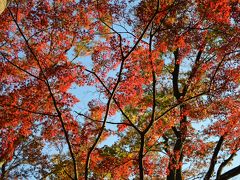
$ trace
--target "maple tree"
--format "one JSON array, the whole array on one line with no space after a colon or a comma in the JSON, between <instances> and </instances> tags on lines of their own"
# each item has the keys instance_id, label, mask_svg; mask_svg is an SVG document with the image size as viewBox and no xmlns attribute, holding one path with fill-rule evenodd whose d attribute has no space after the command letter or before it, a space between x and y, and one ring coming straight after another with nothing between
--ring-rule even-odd
<instances>
[{"instance_id":1,"label":"maple tree","mask_svg":"<svg viewBox=\"0 0 240 180\"><path fill-rule=\"evenodd\" d=\"M165 179L169 180L196 179L227 179L240 174L240 165L225 172L224 168L229 165L234 158L239 158L240 142L240 118L239 84L240 80L239 47L239 0L198 0L194 1L176 0L82 0L46 1L36 0L17 0L11 1L0 17L0 71L1 75L0 96L0 157L1 179L27 178L44 179ZM77 108L82 102L76 95L86 93L81 91L74 94L70 91L72 87L93 87L95 96L89 97L88 107L84 110ZM117 137L112 144L105 144L111 136Z\"/></svg>"}]
</instances>

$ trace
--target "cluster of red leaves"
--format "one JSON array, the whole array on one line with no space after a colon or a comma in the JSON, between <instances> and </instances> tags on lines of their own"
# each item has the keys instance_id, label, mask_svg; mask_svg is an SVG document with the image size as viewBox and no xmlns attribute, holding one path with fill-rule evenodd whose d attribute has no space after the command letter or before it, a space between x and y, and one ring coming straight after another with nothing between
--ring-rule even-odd
<instances>
[{"instance_id":1,"label":"cluster of red leaves","mask_svg":"<svg viewBox=\"0 0 240 180\"><path fill-rule=\"evenodd\" d=\"M43 140L58 144L62 139L66 140L73 163L79 164L76 168L82 178L84 173L91 174L92 178L98 179L107 177L118 179L145 173L146 177L170 177L175 171L180 170L185 162L192 163L196 157L200 159L195 167L201 167L204 163L199 161L207 161L214 144L211 139L217 136L224 137L223 152L235 153L239 148L239 98L237 94L239 79L239 65L238 58L239 40L237 36L239 33L238 0L217 0L191 1L179 0L153 1L149 0L135 1L77 1L71 0L57 1L21 0L10 4L8 9L1 15L0 48L1 55L0 64L1 71L0 100L0 158L7 162L11 160L15 151L30 135L35 136L39 134ZM80 101L68 91L74 85L95 87L100 99L92 99L88 105L88 111L82 115L84 119L79 120L73 116L74 105ZM97 145L113 134L118 135L120 139L111 146L109 151ZM105 128L110 117L115 118L117 112L122 112L122 117L113 132ZM91 61L92 67L82 65L77 58L80 55L91 53ZM208 119L213 119L210 125L202 131L197 132L192 123L203 122ZM74 49L77 57L68 54ZM91 173L83 171L86 167L90 169ZM133 8L128 7L128 3L134 3ZM122 26L124 22L128 22L128 27ZM89 166L86 162L88 157L91 161ZM192 171L193 176L200 172L200 168L198 172ZM70 165L68 171L74 175ZM65 170L62 164L61 172ZM117 29L123 29L124 33Z\"/></svg>"}]
</instances>

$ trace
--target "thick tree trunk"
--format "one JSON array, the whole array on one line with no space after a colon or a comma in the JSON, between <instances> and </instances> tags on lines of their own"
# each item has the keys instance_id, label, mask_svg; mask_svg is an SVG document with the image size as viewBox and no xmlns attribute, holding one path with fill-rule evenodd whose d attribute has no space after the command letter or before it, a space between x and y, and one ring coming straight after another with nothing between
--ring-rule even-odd
<instances>
[{"instance_id":1,"label":"thick tree trunk","mask_svg":"<svg viewBox=\"0 0 240 180\"><path fill-rule=\"evenodd\" d=\"M183 144L186 138L187 130L187 117L184 113L185 109L185 105L180 105L180 115L181 117L179 130L175 127L172 128L177 139L176 139L173 151L174 155L173 153L170 157L168 168L170 172L168 176L167 175L167 180L181 180L183 179L182 174L182 168L181 168L183 157ZM172 72L173 80L172 78L173 88L173 94L179 103L180 102L182 97L184 97L187 91L187 86L183 87L183 92L180 92L178 83L179 77L180 65L178 61L179 61L179 49L175 49L177 50L174 52L175 62L174 71Z\"/></svg>"},{"instance_id":2,"label":"thick tree trunk","mask_svg":"<svg viewBox=\"0 0 240 180\"><path fill-rule=\"evenodd\" d=\"M186 124L187 122L187 118L188 117L184 116L181 121L180 124L180 130L174 130L177 137L177 139L174 148L174 153L180 153L177 155L178 154L174 154L170 157L170 161L168 167L168 168L170 171L169 175L167 176L167 180L181 180L183 179L182 174L182 170L181 166L183 158L183 154L182 152L183 148L183 144L186 138L187 128ZM181 108L183 108L182 106Z\"/></svg>"}]
</instances>

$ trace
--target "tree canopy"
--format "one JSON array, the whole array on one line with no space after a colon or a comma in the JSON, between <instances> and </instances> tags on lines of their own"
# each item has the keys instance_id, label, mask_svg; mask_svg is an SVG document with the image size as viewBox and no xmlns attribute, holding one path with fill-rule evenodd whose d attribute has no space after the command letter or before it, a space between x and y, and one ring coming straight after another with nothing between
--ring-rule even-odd
<instances>
[{"instance_id":1,"label":"tree canopy","mask_svg":"<svg viewBox=\"0 0 240 180\"><path fill-rule=\"evenodd\" d=\"M61 0L15 0L10 2L0 17L0 170L1 179L141 179L160 179L175 180L208 179L225 180L240 174L240 164L235 167L230 166L233 159L239 159L240 141L240 100L239 96L240 68L239 57L240 13L239 0ZM84 89L93 89L92 95L87 94ZM89 101L84 106L84 100L81 96ZM108 142L109 138L114 138L113 143ZM231 170L225 170L228 165ZM78 108L81 104L85 108Z\"/></svg>"}]
</instances>

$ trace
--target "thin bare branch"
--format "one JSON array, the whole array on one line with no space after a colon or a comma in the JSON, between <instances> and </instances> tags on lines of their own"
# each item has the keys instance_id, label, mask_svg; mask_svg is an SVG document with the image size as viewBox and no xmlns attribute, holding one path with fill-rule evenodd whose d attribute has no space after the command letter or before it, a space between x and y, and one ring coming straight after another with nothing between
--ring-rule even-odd
<instances>
[{"instance_id":1,"label":"thin bare branch","mask_svg":"<svg viewBox=\"0 0 240 180\"><path fill-rule=\"evenodd\" d=\"M8 12L9 11L12 18L14 22L17 27L17 28L25 42L27 47L30 51L30 52L33 56L36 61L41 72L43 76L44 80L45 83L47 87L53 102L53 104L57 113L58 116L61 123L61 124L64 134L66 140L70 153L73 162L74 170L74 179L76 180L78 179L77 166L75 156L73 151L72 148L69 136L67 131L63 120L62 115L57 105L57 102L55 98L47 78L41 65L40 62L37 57L34 51L30 45L27 39L19 25L12 12L10 8L8 8Z\"/></svg>"},{"instance_id":2,"label":"thin bare branch","mask_svg":"<svg viewBox=\"0 0 240 180\"><path fill-rule=\"evenodd\" d=\"M92 119L92 118L84 114L74 111L74 112L80 116L82 116L89 120L93 121L94 122L102 122L103 124L103 121L99 120ZM116 122L112 122L106 121L107 124L120 125L132 126L130 125L132 124L121 122L123 123L119 122L120 123Z\"/></svg>"}]
</instances>

